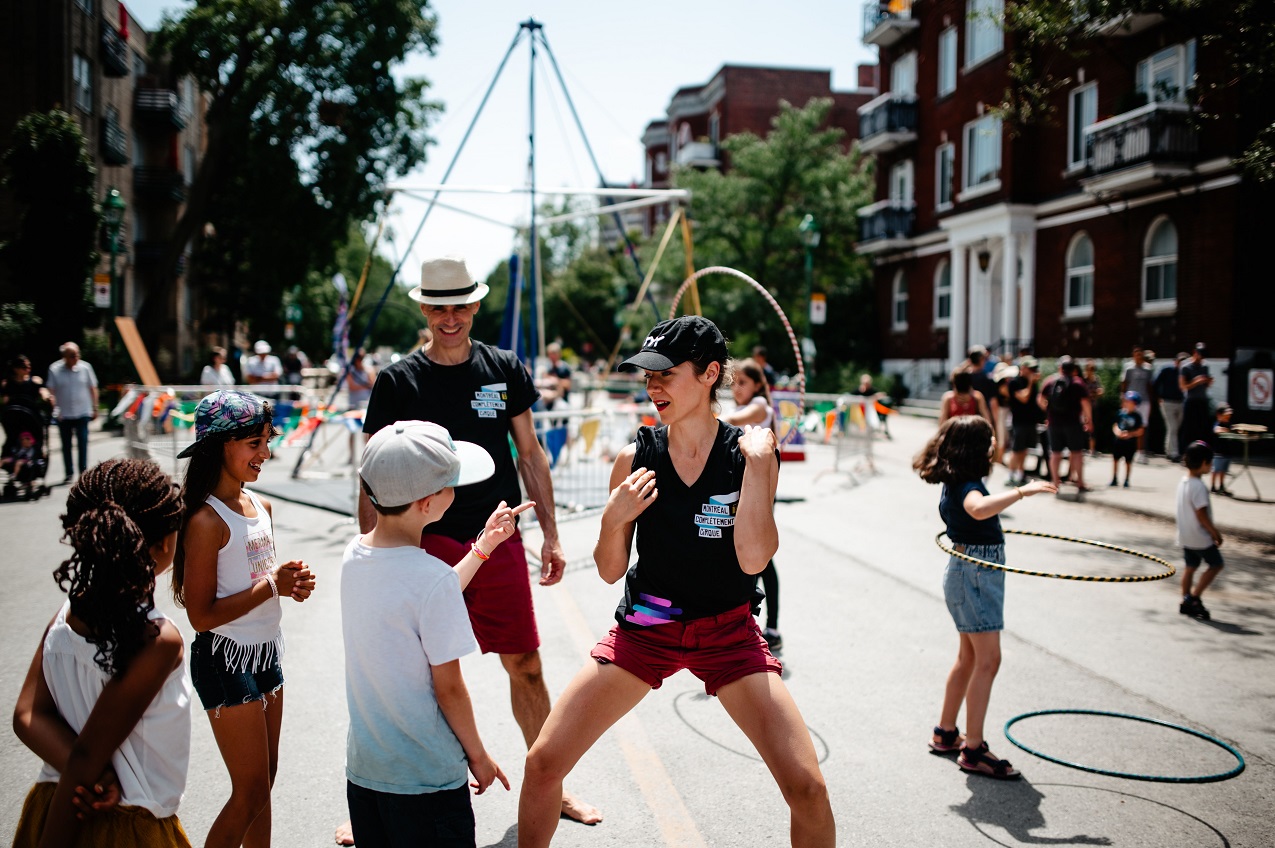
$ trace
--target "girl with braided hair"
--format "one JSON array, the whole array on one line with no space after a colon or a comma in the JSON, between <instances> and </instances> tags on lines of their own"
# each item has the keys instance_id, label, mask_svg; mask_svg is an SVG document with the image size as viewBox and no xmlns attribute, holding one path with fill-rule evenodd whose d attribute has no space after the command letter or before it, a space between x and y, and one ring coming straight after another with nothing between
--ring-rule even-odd
<instances>
[{"instance_id":1,"label":"girl with braided hair","mask_svg":"<svg viewBox=\"0 0 1275 848\"><path fill-rule=\"evenodd\" d=\"M25 679L14 714L15 732L44 764L24 804L13 842L15 848L42 846L186 846L190 844L175 813L185 786L190 744L190 686L184 670L182 637L173 622L153 608L156 577L172 565L184 506L172 481L154 463L138 460L110 460L87 471L71 489L62 523L72 554L53 574L68 598L45 631Z\"/></svg>"},{"instance_id":2,"label":"girl with braided hair","mask_svg":"<svg viewBox=\"0 0 1275 848\"><path fill-rule=\"evenodd\" d=\"M292 561L277 565L270 503L244 487L257 481L263 463L270 458L269 440L275 433L270 404L254 394L223 390L204 396L195 410L196 441L178 455L190 458L182 490L185 511L173 573L174 596L187 610L191 625L197 632L191 647L191 676L231 779L231 795L210 829L204 848L269 845L271 832L270 790L276 774L283 707L281 596L304 602L316 585L305 563Z\"/></svg>"}]
</instances>

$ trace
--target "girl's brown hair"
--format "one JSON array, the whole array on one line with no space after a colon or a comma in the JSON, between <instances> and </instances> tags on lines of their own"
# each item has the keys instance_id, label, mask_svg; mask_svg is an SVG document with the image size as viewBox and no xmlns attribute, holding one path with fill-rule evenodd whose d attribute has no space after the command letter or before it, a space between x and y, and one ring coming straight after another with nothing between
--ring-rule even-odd
<instances>
[{"instance_id":1,"label":"girl's brown hair","mask_svg":"<svg viewBox=\"0 0 1275 848\"><path fill-rule=\"evenodd\" d=\"M926 482L953 485L986 477L991 470L991 452L994 436L991 426L983 416L967 415L952 418L946 421L913 460L913 467Z\"/></svg>"}]
</instances>

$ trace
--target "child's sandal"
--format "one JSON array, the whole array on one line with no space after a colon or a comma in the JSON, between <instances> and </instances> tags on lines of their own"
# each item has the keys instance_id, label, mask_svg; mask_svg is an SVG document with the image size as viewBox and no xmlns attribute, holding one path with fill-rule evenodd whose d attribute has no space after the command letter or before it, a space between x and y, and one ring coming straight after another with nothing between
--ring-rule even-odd
<instances>
[{"instance_id":1,"label":"child's sandal","mask_svg":"<svg viewBox=\"0 0 1275 848\"><path fill-rule=\"evenodd\" d=\"M934 730L934 736L938 741L930 741L929 746L932 753L943 755L958 753L961 749L964 741L960 733L959 726L949 730L936 726Z\"/></svg>"},{"instance_id":2,"label":"child's sandal","mask_svg":"<svg viewBox=\"0 0 1275 848\"><path fill-rule=\"evenodd\" d=\"M957 760L957 765L963 771L974 774L979 774L999 780L1016 780L1021 777L1021 773L1013 769L1009 761L992 756L985 741L976 748L962 747L960 755Z\"/></svg>"}]
</instances>

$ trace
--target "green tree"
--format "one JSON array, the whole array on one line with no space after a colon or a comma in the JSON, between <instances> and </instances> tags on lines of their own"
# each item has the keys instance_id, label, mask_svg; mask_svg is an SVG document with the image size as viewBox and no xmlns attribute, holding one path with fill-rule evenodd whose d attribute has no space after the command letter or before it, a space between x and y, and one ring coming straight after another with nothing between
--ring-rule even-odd
<instances>
[{"instance_id":1,"label":"green tree","mask_svg":"<svg viewBox=\"0 0 1275 848\"><path fill-rule=\"evenodd\" d=\"M730 165L727 172L680 169L675 172L676 185L692 190L690 212L694 227L694 257L698 268L721 264L744 271L766 287L798 329L806 325L805 247L797 227L808 213L818 222L822 238L813 255L813 291L827 294L828 323L813 328L820 366L830 374L834 365L848 361L871 362L876 356L873 298L867 264L853 250L857 235L857 209L871 201L874 189L871 162L854 147L847 152L844 131L826 125L832 101L814 98L802 109L783 102L765 139L750 133L729 136L721 145ZM737 353L746 353L754 343L765 344L778 368L793 368L795 363L785 331L769 305L748 286L709 276L699 284L704 313L719 323ZM684 275L683 250L672 242L660 267L661 297L670 299Z\"/></svg>"},{"instance_id":2,"label":"green tree","mask_svg":"<svg viewBox=\"0 0 1275 848\"><path fill-rule=\"evenodd\" d=\"M386 181L423 161L427 144L426 127L440 107L425 98L428 85L424 80L397 81L390 72L409 52L434 50L436 19L424 0L199 0L180 18L165 20L153 43L154 54L165 59L176 76L192 75L208 98L206 147L181 217L170 236L163 268L174 268L187 242L195 242L195 269L212 310L208 324L225 329L236 318L249 319L257 335L279 336L281 330L283 294L304 283L310 270L332 268L337 247L346 242L350 223L369 220L382 202ZM151 306L142 321L160 319Z\"/></svg>"},{"instance_id":3,"label":"green tree","mask_svg":"<svg viewBox=\"0 0 1275 848\"><path fill-rule=\"evenodd\" d=\"M6 346L23 347L38 369L55 359L58 345L70 339L81 340L85 326L98 321L91 306L89 280L97 258L95 239L101 220L94 192L95 170L76 120L63 111L31 113L18 122L12 133L10 146L0 156L5 184L20 213L15 237L0 246L0 256L8 282L0 290L0 300L12 305L29 304L29 310L6 310L6 334L22 332L24 336L6 340Z\"/></svg>"},{"instance_id":4,"label":"green tree","mask_svg":"<svg viewBox=\"0 0 1275 848\"><path fill-rule=\"evenodd\" d=\"M1058 70L1061 61L1106 49L1109 41L1095 25L1137 14L1157 14L1207 48L1216 49L1223 59L1219 74L1202 76L1187 95L1205 121L1229 113L1238 120L1241 161L1251 177L1266 184L1275 181L1275 5L1267 0L1115 0L1016 0L1005 7L1004 24L1011 46L1010 83L998 110L1012 129L1055 120L1055 94L1074 82Z\"/></svg>"}]
</instances>

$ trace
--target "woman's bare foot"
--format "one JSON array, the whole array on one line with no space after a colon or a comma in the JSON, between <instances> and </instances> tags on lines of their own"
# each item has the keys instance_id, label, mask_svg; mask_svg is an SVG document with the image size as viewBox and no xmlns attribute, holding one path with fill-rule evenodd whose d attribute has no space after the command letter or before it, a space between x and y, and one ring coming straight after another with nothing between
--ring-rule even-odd
<instances>
[{"instance_id":1,"label":"woman's bare foot","mask_svg":"<svg viewBox=\"0 0 1275 848\"><path fill-rule=\"evenodd\" d=\"M352 826L351 821L347 820L337 827L335 833L335 844L345 846L353 846L355 843L352 831Z\"/></svg>"},{"instance_id":2,"label":"woman's bare foot","mask_svg":"<svg viewBox=\"0 0 1275 848\"><path fill-rule=\"evenodd\" d=\"M580 823L588 825L594 825L602 821L602 814L597 808L588 803L576 798L568 792L564 791L562 800L561 815Z\"/></svg>"}]
</instances>

